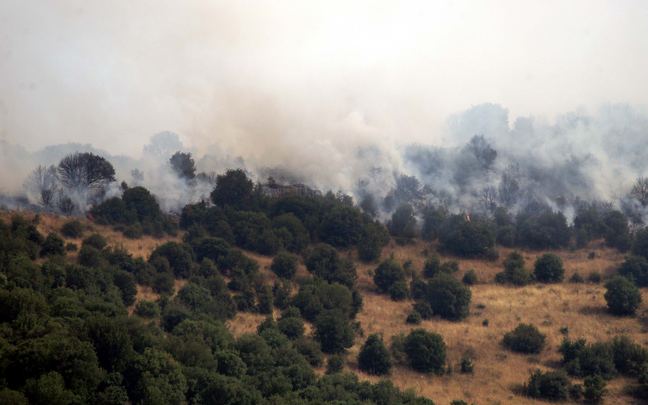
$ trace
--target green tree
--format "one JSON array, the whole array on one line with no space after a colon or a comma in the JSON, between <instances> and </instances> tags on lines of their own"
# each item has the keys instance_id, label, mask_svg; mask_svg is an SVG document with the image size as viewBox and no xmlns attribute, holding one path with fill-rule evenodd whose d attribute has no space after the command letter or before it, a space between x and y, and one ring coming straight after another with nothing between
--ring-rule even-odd
<instances>
[{"instance_id":1,"label":"green tree","mask_svg":"<svg viewBox=\"0 0 648 405\"><path fill-rule=\"evenodd\" d=\"M321 345L322 351L326 353L339 353L352 346L354 342L354 333L349 323L348 319L342 311L332 309L324 312L317 317L314 327L314 336Z\"/></svg>"},{"instance_id":2,"label":"green tree","mask_svg":"<svg viewBox=\"0 0 648 405\"><path fill-rule=\"evenodd\" d=\"M182 372L182 366L168 353L152 348L146 348L138 365L141 372L141 376L138 383L137 395L142 404L182 404L185 400L185 393L187 389L187 382L185 377Z\"/></svg>"},{"instance_id":3,"label":"green tree","mask_svg":"<svg viewBox=\"0 0 648 405\"><path fill-rule=\"evenodd\" d=\"M275 257L272 262L271 266L271 270L279 277L283 279L292 279L295 275L297 271L297 265L298 257L285 251L280 251Z\"/></svg>"},{"instance_id":4,"label":"green tree","mask_svg":"<svg viewBox=\"0 0 648 405\"><path fill-rule=\"evenodd\" d=\"M134 212L137 218L141 222L147 220L157 220L161 215L159 204L153 195L144 187L139 186L130 188L124 191L122 198L126 208L126 210Z\"/></svg>"},{"instance_id":5,"label":"green tree","mask_svg":"<svg viewBox=\"0 0 648 405\"><path fill-rule=\"evenodd\" d=\"M546 335L540 333L534 325L520 323L514 330L505 334L503 338L503 345L513 351L521 353L533 354L541 352L544 348L546 340Z\"/></svg>"},{"instance_id":6,"label":"green tree","mask_svg":"<svg viewBox=\"0 0 648 405\"><path fill-rule=\"evenodd\" d=\"M371 334L362 347L358 357L358 364L360 369L368 374L379 375L389 374L393 365L390 352L385 346L382 340L375 334Z\"/></svg>"},{"instance_id":7,"label":"green tree","mask_svg":"<svg viewBox=\"0 0 648 405\"><path fill-rule=\"evenodd\" d=\"M51 232L53 233L49 233L43 244L43 246L40 252L40 257L59 255L65 255L65 243L63 239L55 233Z\"/></svg>"},{"instance_id":8,"label":"green tree","mask_svg":"<svg viewBox=\"0 0 648 405\"><path fill-rule=\"evenodd\" d=\"M589 377L585 378L584 383L585 391L584 389L583 395L586 400L592 403L598 403L602 402L604 397L607 395L608 391L605 387L606 387L606 383L604 379L599 375Z\"/></svg>"},{"instance_id":9,"label":"green tree","mask_svg":"<svg viewBox=\"0 0 648 405\"><path fill-rule=\"evenodd\" d=\"M387 227L391 235L395 237L407 240L414 238L417 234L416 223L412 206L408 204L404 204L396 209L387 225Z\"/></svg>"},{"instance_id":10,"label":"green tree","mask_svg":"<svg viewBox=\"0 0 648 405\"><path fill-rule=\"evenodd\" d=\"M331 283L338 282L351 288L355 285L357 274L355 266L351 258L344 258L340 257L336 249L329 245L321 243L316 246L306 260L306 266L309 272Z\"/></svg>"},{"instance_id":11,"label":"green tree","mask_svg":"<svg viewBox=\"0 0 648 405\"><path fill-rule=\"evenodd\" d=\"M648 260L642 256L631 255L622 263L619 269L619 273L623 276L627 278L635 281L637 285L643 287L648 286Z\"/></svg>"},{"instance_id":12,"label":"green tree","mask_svg":"<svg viewBox=\"0 0 648 405\"><path fill-rule=\"evenodd\" d=\"M604 296L607 303L609 312L615 315L634 315L642 302L642 296L640 291L636 285L624 277L618 276L604 283L607 290Z\"/></svg>"},{"instance_id":13,"label":"green tree","mask_svg":"<svg viewBox=\"0 0 648 405\"><path fill-rule=\"evenodd\" d=\"M171 167L176 174L181 178L188 180L192 180L197 176L195 175L196 169L195 162L192 157L191 153L183 153L178 151L173 155L172 155L169 161Z\"/></svg>"},{"instance_id":14,"label":"green tree","mask_svg":"<svg viewBox=\"0 0 648 405\"><path fill-rule=\"evenodd\" d=\"M404 350L414 370L425 373L443 374L445 372L446 356L446 346L441 335L434 333L428 332L424 329L413 329L406 338L404 344Z\"/></svg>"},{"instance_id":15,"label":"green tree","mask_svg":"<svg viewBox=\"0 0 648 405\"><path fill-rule=\"evenodd\" d=\"M392 258L383 261L375 270L373 280L377 287L384 293L388 292L391 287L397 282L401 281L405 281L405 275L402 266Z\"/></svg>"},{"instance_id":16,"label":"green tree","mask_svg":"<svg viewBox=\"0 0 648 405\"><path fill-rule=\"evenodd\" d=\"M604 219L606 227L604 236L606 244L611 247L615 248L622 252L626 252L631 248L632 240L629 230L627 217L621 212L617 210L613 210L606 215Z\"/></svg>"},{"instance_id":17,"label":"green tree","mask_svg":"<svg viewBox=\"0 0 648 405\"><path fill-rule=\"evenodd\" d=\"M563 401L569 399L569 395L570 381L563 371L549 371L544 373L537 369L531 376L528 383L524 385L527 395L533 398L545 399L555 401Z\"/></svg>"},{"instance_id":18,"label":"green tree","mask_svg":"<svg viewBox=\"0 0 648 405\"><path fill-rule=\"evenodd\" d=\"M468 316L472 292L449 274L441 273L434 277L428 284L427 300L429 303L434 314L439 315L444 318L452 320L459 320Z\"/></svg>"},{"instance_id":19,"label":"green tree","mask_svg":"<svg viewBox=\"0 0 648 405\"><path fill-rule=\"evenodd\" d=\"M544 283L555 283L563 281L565 271L563 267L562 259L553 253L546 253L537 259L534 265L534 275L537 280Z\"/></svg>"},{"instance_id":20,"label":"green tree","mask_svg":"<svg viewBox=\"0 0 648 405\"><path fill-rule=\"evenodd\" d=\"M234 170L227 170L224 175L218 175L216 181L216 185L210 196L214 204L221 206L230 205L237 208L243 208L252 197L254 186L253 182L247 176L244 171L240 169Z\"/></svg>"},{"instance_id":21,"label":"green tree","mask_svg":"<svg viewBox=\"0 0 648 405\"><path fill-rule=\"evenodd\" d=\"M520 286L527 285L531 280L531 275L528 270L524 266L525 262L522 254L518 251L514 251L508 255L504 262L504 272L496 274L495 281L502 284L509 283Z\"/></svg>"}]
</instances>

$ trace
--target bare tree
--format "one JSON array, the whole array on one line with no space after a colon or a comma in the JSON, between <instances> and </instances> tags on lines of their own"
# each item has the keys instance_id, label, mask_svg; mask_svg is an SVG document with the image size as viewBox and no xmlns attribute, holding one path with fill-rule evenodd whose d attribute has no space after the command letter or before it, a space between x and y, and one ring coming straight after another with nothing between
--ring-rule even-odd
<instances>
[{"instance_id":1,"label":"bare tree","mask_svg":"<svg viewBox=\"0 0 648 405\"><path fill-rule=\"evenodd\" d=\"M520 188L520 184L518 179L520 174L519 167L511 163L504 171L502 175L501 181L498 187L499 200L505 207L509 208L517 202L519 192Z\"/></svg>"},{"instance_id":2,"label":"bare tree","mask_svg":"<svg viewBox=\"0 0 648 405\"><path fill-rule=\"evenodd\" d=\"M70 197L60 190L59 189L57 201L57 206L61 212L62 212L66 215L70 215L74 211L75 205Z\"/></svg>"},{"instance_id":3,"label":"bare tree","mask_svg":"<svg viewBox=\"0 0 648 405\"><path fill-rule=\"evenodd\" d=\"M648 206L648 178L640 177L636 181L632 189L631 194L634 197L640 202L643 207Z\"/></svg>"},{"instance_id":4,"label":"bare tree","mask_svg":"<svg viewBox=\"0 0 648 405\"><path fill-rule=\"evenodd\" d=\"M493 186L487 186L481 190L478 196L480 205L485 212L489 213L495 210L497 206L498 190Z\"/></svg>"},{"instance_id":5,"label":"bare tree","mask_svg":"<svg viewBox=\"0 0 648 405\"><path fill-rule=\"evenodd\" d=\"M89 153L81 153L77 152L63 158L58 165L58 176L62 184L66 187L71 189L82 190L93 189L97 190L101 189L108 183L115 181L115 171L112 165L105 158Z\"/></svg>"},{"instance_id":6,"label":"bare tree","mask_svg":"<svg viewBox=\"0 0 648 405\"><path fill-rule=\"evenodd\" d=\"M24 185L27 190L35 195L37 195L39 199L39 203L45 207L51 207L53 204L56 191L58 187L58 180L56 166L51 166L47 167L39 165L36 169L33 170L27 178Z\"/></svg>"}]
</instances>

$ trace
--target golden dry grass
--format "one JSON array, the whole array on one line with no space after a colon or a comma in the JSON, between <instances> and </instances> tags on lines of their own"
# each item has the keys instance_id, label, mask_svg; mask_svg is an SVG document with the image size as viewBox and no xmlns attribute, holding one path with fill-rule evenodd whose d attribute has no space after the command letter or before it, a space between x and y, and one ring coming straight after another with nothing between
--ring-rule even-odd
<instances>
[{"instance_id":1,"label":"golden dry grass","mask_svg":"<svg viewBox=\"0 0 648 405\"><path fill-rule=\"evenodd\" d=\"M524 287L501 286L494 283L495 274L503 270L502 262L512 250L498 246L500 257L497 261L471 260L442 256L442 261L458 260L460 269L458 278L470 269L474 269L480 283L472 287L471 316L459 322L451 322L439 319L428 320L417 326L407 325L404 320L412 308L412 301L394 302L387 296L378 294L372 279L372 273L377 264L358 263L358 285L363 294L364 306L357 318L364 330L364 337L357 337L355 345L350 349L346 369L357 373L361 380L378 381L378 377L367 375L357 368L357 355L364 340L371 333L381 334L389 347L393 335L401 333L406 334L416 326L441 334L448 347L448 359L455 369L454 375L432 377L415 372L405 365L397 365L389 378L399 387L404 389L412 387L420 394L432 399L438 404L446 404L457 398L476 404L535 404L542 403L515 394L515 388L529 379L530 372L536 369L549 370L559 367L560 357L557 348L564 336L559 328L568 327L570 339L584 338L590 341L606 341L619 334L625 334L638 343L648 346L648 311L643 307L636 318L621 318L608 315L605 310L604 289L602 284L573 284L566 282L546 285L534 284ZM614 274L625 256L599 242L583 250L553 252L563 258L567 281L575 271L586 277L592 271L597 271L605 277ZM548 337L545 350L537 356L520 355L501 348L501 337L520 323L533 323ZM107 237L109 244L121 243L130 253L147 258L156 246L167 241L146 237L139 240L128 240L110 228L82 219L82 222ZM391 255L401 263L411 259L415 271L420 274L425 260L424 250L434 251L434 245L417 240L413 245L397 246L393 242L383 250L383 259ZM227 324L235 337L254 332L266 316L257 314L239 313ZM609 394L606 399L607 404L641 403L624 392L633 379L619 377L607 383ZM38 229L45 235L51 231L58 232L67 218L42 215ZM475 374L460 374L457 367L463 353L466 349L475 352ZM278 279L270 269L272 258L246 252L251 257L258 261L265 281L271 284ZM150 288L138 286L137 299L154 299L158 297ZM534 261L543 252L523 251L527 269L532 270ZM309 276L303 262L298 267L298 277ZM0 219L8 221L10 213L0 213ZM648 289L643 289L644 302L648 302ZM593 260L587 257L592 250L597 255ZM490 320L488 326L481 325L484 319ZM176 289L185 283L178 280ZM81 240L69 240L80 245ZM180 236L169 239L180 241ZM324 368L316 370L321 375ZM281 313L275 310L275 318ZM26 214L30 220L34 215Z\"/></svg>"}]
</instances>

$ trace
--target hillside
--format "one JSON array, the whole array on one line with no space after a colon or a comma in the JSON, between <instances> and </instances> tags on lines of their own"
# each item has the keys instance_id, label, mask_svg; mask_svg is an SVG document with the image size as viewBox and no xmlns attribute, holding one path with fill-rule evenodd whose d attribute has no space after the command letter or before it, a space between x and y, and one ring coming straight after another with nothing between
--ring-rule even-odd
<instances>
[{"instance_id":1,"label":"hillside","mask_svg":"<svg viewBox=\"0 0 648 405\"><path fill-rule=\"evenodd\" d=\"M417 394L430 398L437 404L446 404L456 399L477 404L499 403L504 404L543 403L520 395L520 388L534 369L551 370L560 367L561 356L556 350L565 335L573 340L583 338L590 342L604 342L621 333L645 347L648 343L648 311L642 308L636 317L617 317L607 314L603 283L571 283L567 281L576 272L586 277L592 270L600 273L604 279L616 274L616 270L624 259L624 255L595 241L586 249L557 251L564 264L566 281L556 284L532 284L522 287L506 286L494 283L495 274L503 270L503 261L512 250L498 246L499 259L495 261L441 256L442 261L455 260L459 263L458 279L471 268L477 273L478 284L471 286L472 296L469 317L460 321L450 321L435 317L416 326L407 324L405 320L412 309L413 300L395 302L377 290L372 277L377 264L368 264L355 260L358 276L357 285L365 303L356 318L365 334L356 334L355 343L348 351L346 370L356 373L362 379L376 383L382 378L363 373L358 366L357 357L363 342L369 334L376 333L382 336L387 347L391 346L392 336L421 327L440 334L448 347L447 358L453 369L452 375L430 376L416 372L403 362L396 364L389 379L402 390L413 388ZM183 230L176 236L159 239L148 236L133 240L106 226L84 219L82 223L91 231L105 236L109 246L119 245L135 256L147 259L157 247L168 241L182 242ZM532 323L548 337L545 349L538 355L515 354L501 345L502 337L519 323ZM420 277L427 252L435 250L434 244L417 239L411 244L399 246L392 240L382 251L381 260L391 257L402 264L411 259L413 269ZM235 338L255 331L266 315L239 311L226 325ZM637 399L629 394L628 387L636 383L634 378L618 377L608 382L606 403L615 404L635 403ZM258 261L261 277L268 286L279 279L270 269L273 258L245 250L246 255ZM40 214L37 230L44 235L59 231L68 218ZM462 355L466 350L474 354L474 374L463 374L458 371ZM137 285L136 302L160 298L149 286ZM524 251L523 255L529 269L543 251ZM311 277L301 258L296 277ZM77 262L76 252L69 252L65 260L69 263ZM11 213L1 213L0 218L8 224ZM177 291L187 280L177 279L175 285ZM648 303L648 289L642 288L643 300ZM66 238L66 242L81 244L81 239ZM316 367L317 374L324 375L324 367ZM279 318L281 311L275 308L274 317ZM313 327L307 322L307 335ZM127 309L132 316L134 304ZM30 221L34 215L24 214ZM573 378L574 383L583 381Z\"/></svg>"}]
</instances>

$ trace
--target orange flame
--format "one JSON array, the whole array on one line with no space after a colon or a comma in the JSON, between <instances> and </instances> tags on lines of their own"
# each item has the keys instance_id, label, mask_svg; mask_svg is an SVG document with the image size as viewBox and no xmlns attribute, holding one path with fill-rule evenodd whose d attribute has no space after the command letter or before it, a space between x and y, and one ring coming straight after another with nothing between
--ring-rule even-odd
<instances>
[{"instance_id":1,"label":"orange flame","mask_svg":"<svg viewBox=\"0 0 648 405\"><path fill-rule=\"evenodd\" d=\"M471 221L470 220L469 214L466 214L466 217L467 221Z\"/></svg>"}]
</instances>

